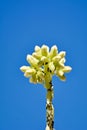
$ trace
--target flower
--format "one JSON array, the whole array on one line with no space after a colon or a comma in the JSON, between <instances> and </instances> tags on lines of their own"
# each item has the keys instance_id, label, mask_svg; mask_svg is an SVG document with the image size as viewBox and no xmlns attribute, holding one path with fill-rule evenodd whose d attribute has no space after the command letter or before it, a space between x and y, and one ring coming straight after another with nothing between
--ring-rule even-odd
<instances>
[{"instance_id":1,"label":"flower","mask_svg":"<svg viewBox=\"0 0 87 130\"><path fill-rule=\"evenodd\" d=\"M35 83L48 83L48 81L50 81L53 75L54 75L58 76L60 80L65 81L66 79L65 75L64 74L69 72L73 69L69 66L65 66L65 62L66 62L65 58L66 52L64 51L58 52L58 49L56 45L52 46L50 50L47 45L42 45L41 47L37 46L35 46L35 52L31 53L33 54L31 55L28 54L26 60L27 58L27 60L30 65L28 66L24 66L20 67L20 69L23 73L24 71L24 76L28 78L30 78L30 82Z\"/></svg>"}]
</instances>

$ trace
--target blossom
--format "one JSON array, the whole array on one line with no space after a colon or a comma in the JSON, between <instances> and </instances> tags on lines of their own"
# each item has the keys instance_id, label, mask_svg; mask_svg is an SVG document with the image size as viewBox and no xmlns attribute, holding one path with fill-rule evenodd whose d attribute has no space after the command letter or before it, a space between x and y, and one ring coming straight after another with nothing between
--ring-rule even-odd
<instances>
[{"instance_id":1,"label":"blossom","mask_svg":"<svg viewBox=\"0 0 87 130\"><path fill-rule=\"evenodd\" d=\"M64 81L66 80L65 73L67 73L71 71L73 69L69 66L65 66L66 58L65 60L66 52L64 51L58 52L58 49L56 45L52 46L50 50L47 45L42 45L41 47L37 46L35 46L35 52L31 53L33 54L31 55L28 54L26 59L29 64L29 66L24 66L20 67L20 69L23 73L24 71L24 76L28 78L30 78L30 82L35 83L48 83L48 81L50 81L53 75L54 75L58 76L60 80Z\"/></svg>"}]
</instances>

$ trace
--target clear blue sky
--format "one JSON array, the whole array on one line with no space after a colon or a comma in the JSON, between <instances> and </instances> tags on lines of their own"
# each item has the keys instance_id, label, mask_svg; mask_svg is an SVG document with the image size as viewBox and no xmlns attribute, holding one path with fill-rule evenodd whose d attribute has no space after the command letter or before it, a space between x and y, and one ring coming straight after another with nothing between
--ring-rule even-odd
<instances>
[{"instance_id":1,"label":"clear blue sky","mask_svg":"<svg viewBox=\"0 0 87 130\"><path fill-rule=\"evenodd\" d=\"M0 78L0 101L1 99L0 108L0 130L45 130L45 98L46 92L42 85L38 85L30 84L27 78L24 77L22 72L18 69L23 65L28 65L26 58L26 54L31 54L34 50L34 46L37 45L41 46L44 43L50 47L55 44L59 47L59 51L64 50L67 52L66 58L67 60L66 65L70 65L73 69L72 72L66 75L67 81L62 83L57 77L53 77L53 82L55 93L54 99L55 115L55 130L87 130L87 73L86 75L87 69L87 56L86 52L87 46L87 0L43 0L45 1L37 0L23 0L0 0L0 34L1 52L0 50L1 56L1 62L2 68L0 69L1 73Z\"/></svg>"}]
</instances>

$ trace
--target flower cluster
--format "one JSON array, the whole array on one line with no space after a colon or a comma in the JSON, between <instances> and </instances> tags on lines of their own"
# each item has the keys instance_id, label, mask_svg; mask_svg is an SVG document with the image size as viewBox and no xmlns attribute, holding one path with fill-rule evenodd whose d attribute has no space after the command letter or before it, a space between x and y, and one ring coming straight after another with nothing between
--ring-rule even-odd
<instances>
[{"instance_id":1,"label":"flower cluster","mask_svg":"<svg viewBox=\"0 0 87 130\"><path fill-rule=\"evenodd\" d=\"M66 60L65 59L66 52L64 51L58 52L58 49L56 45L52 46L50 50L49 51L49 47L45 45L40 46L42 47L36 46L35 47L35 52L30 55L28 53L26 60L27 58L27 60L30 65L28 66L23 66L19 69L23 72L24 72L24 76L28 78L30 78L30 82L35 83L42 83L47 79L48 81L50 77L51 78L53 75L57 75L59 78L59 79L64 81L65 80L66 80L64 73L70 72L72 68L69 66L65 66L64 64Z\"/></svg>"}]
</instances>

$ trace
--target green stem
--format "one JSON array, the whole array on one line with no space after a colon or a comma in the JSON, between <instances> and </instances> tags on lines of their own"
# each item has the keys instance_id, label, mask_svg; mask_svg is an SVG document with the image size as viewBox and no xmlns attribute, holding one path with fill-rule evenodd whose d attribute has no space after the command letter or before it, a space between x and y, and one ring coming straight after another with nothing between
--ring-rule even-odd
<instances>
[{"instance_id":1,"label":"green stem","mask_svg":"<svg viewBox=\"0 0 87 130\"><path fill-rule=\"evenodd\" d=\"M54 128L54 108L52 103L53 95L53 90L52 81L50 81L49 84L50 88L48 90L47 88L46 102L46 130L53 130Z\"/></svg>"}]
</instances>

